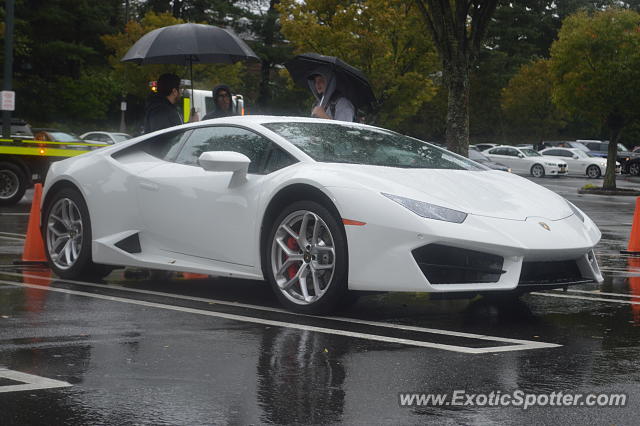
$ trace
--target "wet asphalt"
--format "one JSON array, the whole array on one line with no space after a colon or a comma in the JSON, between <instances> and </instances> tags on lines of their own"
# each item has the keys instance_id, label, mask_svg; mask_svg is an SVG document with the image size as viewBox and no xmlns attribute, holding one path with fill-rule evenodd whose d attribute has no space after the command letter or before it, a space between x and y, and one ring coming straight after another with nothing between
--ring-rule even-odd
<instances>
[{"instance_id":1,"label":"wet asphalt","mask_svg":"<svg viewBox=\"0 0 640 426\"><path fill-rule=\"evenodd\" d=\"M0 209L0 425L175 424L484 424L489 423L526 424L637 424L640 396L640 263L619 253L627 245L635 204L635 197L578 195L576 190L590 180L575 178L546 178L534 180L568 198L595 220L604 235L596 251L606 282L572 287L567 292L553 291L530 294L518 300L473 299L438 300L426 294L390 293L364 296L350 309L324 319L283 312L265 282L172 276L137 280L125 279L121 270L114 271L104 282L60 281L45 268L13 265L20 258L30 205L30 192L18 206ZM450 393L463 389L469 394L500 392L626 393L626 407L532 407L458 406L401 407L400 392ZM621 179L618 186L640 188L640 183Z\"/></svg>"}]
</instances>

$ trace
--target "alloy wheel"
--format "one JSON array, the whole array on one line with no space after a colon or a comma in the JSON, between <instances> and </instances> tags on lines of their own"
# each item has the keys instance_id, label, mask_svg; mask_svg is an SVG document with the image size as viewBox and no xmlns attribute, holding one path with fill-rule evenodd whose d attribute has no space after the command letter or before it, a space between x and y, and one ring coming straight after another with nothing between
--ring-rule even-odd
<instances>
[{"instance_id":1,"label":"alloy wheel","mask_svg":"<svg viewBox=\"0 0 640 426\"><path fill-rule=\"evenodd\" d=\"M68 198L60 198L53 206L50 211L48 218L46 232L47 249L52 262L59 268L63 270L71 268L75 263L80 255L83 239L83 221L78 207L74 201Z\"/></svg>"},{"instance_id":2,"label":"alloy wheel","mask_svg":"<svg viewBox=\"0 0 640 426\"><path fill-rule=\"evenodd\" d=\"M587 170L587 173L588 177L593 178L598 178L600 175L601 174L599 168L596 166L591 165Z\"/></svg>"},{"instance_id":3,"label":"alloy wheel","mask_svg":"<svg viewBox=\"0 0 640 426\"><path fill-rule=\"evenodd\" d=\"M300 305L308 305L320 300L329 288L336 269L336 257L334 240L329 228L319 215L311 211L305 210L298 210L285 217L279 225L272 241L271 260L271 268L279 290L289 300Z\"/></svg>"}]
</instances>

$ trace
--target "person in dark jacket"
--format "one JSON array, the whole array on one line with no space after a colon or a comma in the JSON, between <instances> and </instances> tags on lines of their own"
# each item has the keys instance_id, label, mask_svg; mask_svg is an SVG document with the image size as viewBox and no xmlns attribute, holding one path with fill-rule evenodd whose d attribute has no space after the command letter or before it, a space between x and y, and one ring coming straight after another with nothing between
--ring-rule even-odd
<instances>
[{"instance_id":1,"label":"person in dark jacket","mask_svg":"<svg viewBox=\"0 0 640 426\"><path fill-rule=\"evenodd\" d=\"M144 132L149 133L158 130L178 125L183 124L183 120L177 110L175 105L180 98L180 79L177 75L168 73L160 76L157 83L157 92L148 98L145 110L144 127Z\"/></svg>"},{"instance_id":2,"label":"person in dark jacket","mask_svg":"<svg viewBox=\"0 0 640 426\"><path fill-rule=\"evenodd\" d=\"M203 119L203 120L236 115L233 110L232 93L229 86L221 84L213 88L212 93L214 104L214 109L206 114Z\"/></svg>"}]
</instances>

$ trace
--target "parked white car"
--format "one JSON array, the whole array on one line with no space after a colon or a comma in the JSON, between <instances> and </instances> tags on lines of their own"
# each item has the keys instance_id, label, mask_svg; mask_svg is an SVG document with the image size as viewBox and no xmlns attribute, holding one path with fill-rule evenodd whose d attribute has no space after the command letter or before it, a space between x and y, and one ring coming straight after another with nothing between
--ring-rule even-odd
<instances>
[{"instance_id":1,"label":"parked white car","mask_svg":"<svg viewBox=\"0 0 640 426\"><path fill-rule=\"evenodd\" d=\"M88 141L102 142L110 144L110 145L122 142L132 138L132 136L125 133L119 133L100 131L95 131L91 132L85 133L79 137L82 139Z\"/></svg>"},{"instance_id":2,"label":"parked white car","mask_svg":"<svg viewBox=\"0 0 640 426\"><path fill-rule=\"evenodd\" d=\"M555 176L566 175L568 170L567 163L563 160L552 158L544 157L535 150L527 148L521 148L510 146L498 146L482 152L493 161L506 165L511 168L514 173L529 174L538 178L547 175Z\"/></svg>"},{"instance_id":3,"label":"parked white car","mask_svg":"<svg viewBox=\"0 0 640 426\"><path fill-rule=\"evenodd\" d=\"M571 174L585 175L591 178L598 178L606 173L606 165L607 159L599 157L591 156L582 150L577 148L558 148L548 148L539 152L544 156L557 159L566 162L569 170ZM616 161L616 173L620 173L620 163Z\"/></svg>"}]
</instances>

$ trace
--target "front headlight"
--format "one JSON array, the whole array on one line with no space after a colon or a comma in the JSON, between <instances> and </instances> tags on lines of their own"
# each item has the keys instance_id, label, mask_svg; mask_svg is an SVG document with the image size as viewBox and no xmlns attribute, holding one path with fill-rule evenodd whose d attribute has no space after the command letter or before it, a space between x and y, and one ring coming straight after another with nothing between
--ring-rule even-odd
<instances>
[{"instance_id":1,"label":"front headlight","mask_svg":"<svg viewBox=\"0 0 640 426\"><path fill-rule=\"evenodd\" d=\"M567 200L565 200L575 215L583 222L585 222L585 218L584 216L578 208L573 204Z\"/></svg>"},{"instance_id":2,"label":"front headlight","mask_svg":"<svg viewBox=\"0 0 640 426\"><path fill-rule=\"evenodd\" d=\"M432 219L456 223L461 223L466 219L467 215L466 213L451 209L412 199L407 198L385 193L380 193L384 196L392 200L422 217Z\"/></svg>"}]
</instances>

